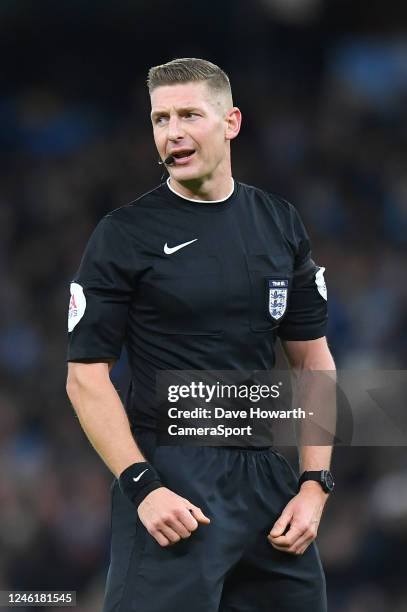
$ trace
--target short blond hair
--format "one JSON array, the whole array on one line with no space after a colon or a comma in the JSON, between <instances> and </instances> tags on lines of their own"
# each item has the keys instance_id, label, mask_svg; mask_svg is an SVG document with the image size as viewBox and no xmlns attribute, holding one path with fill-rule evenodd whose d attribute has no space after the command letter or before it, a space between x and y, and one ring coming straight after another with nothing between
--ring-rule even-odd
<instances>
[{"instance_id":1,"label":"short blond hair","mask_svg":"<svg viewBox=\"0 0 407 612\"><path fill-rule=\"evenodd\" d=\"M230 99L232 106L233 103L231 87L228 75L218 66L207 60L195 58L182 58L175 59L167 63L151 67L148 73L147 82L148 89L150 94L159 86L170 85L193 82L203 82L207 83L208 87L215 92L225 95Z\"/></svg>"}]
</instances>

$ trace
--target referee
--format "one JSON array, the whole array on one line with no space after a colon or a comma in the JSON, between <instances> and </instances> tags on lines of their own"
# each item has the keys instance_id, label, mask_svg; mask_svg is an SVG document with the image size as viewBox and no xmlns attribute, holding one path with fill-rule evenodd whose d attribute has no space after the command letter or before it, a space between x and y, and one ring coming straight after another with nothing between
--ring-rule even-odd
<instances>
[{"instance_id":1,"label":"referee","mask_svg":"<svg viewBox=\"0 0 407 612\"><path fill-rule=\"evenodd\" d=\"M324 506L333 484L329 470L331 446L303 446L299 448L301 477L299 481L284 458L269 447L161 445L157 439L156 374L163 370L272 370L275 361L274 344L280 337L291 367L301 370L333 370L335 366L325 338L327 311L323 270L312 262L308 237L295 208L281 198L232 179L230 144L240 131L241 111L234 106L228 76L217 66L203 59L183 58L150 69L148 78L154 139L160 157L170 173L167 182L104 217L93 232L71 287L68 327L69 332L67 392L87 437L116 478L112 488L112 530L111 557L103 612L326 612L325 577L314 540ZM126 344L131 370L131 384L124 408L108 374Z\"/></svg>"}]
</instances>

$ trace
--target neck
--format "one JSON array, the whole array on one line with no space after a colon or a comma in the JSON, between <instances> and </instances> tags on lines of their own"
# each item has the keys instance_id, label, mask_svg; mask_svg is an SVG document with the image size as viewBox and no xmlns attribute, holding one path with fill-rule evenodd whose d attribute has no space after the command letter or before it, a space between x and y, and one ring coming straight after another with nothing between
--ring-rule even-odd
<instances>
[{"instance_id":1,"label":"neck","mask_svg":"<svg viewBox=\"0 0 407 612\"><path fill-rule=\"evenodd\" d=\"M178 196L187 200L200 204L209 203L209 204L223 202L231 196L234 191L235 185L234 181L232 177L230 179L231 183L230 184L230 189L226 195L218 199L207 199L197 198L196 196L192 197L186 195L182 192L173 188L170 177L167 178L167 184L170 190Z\"/></svg>"},{"instance_id":2,"label":"neck","mask_svg":"<svg viewBox=\"0 0 407 612\"><path fill-rule=\"evenodd\" d=\"M221 178L223 179L214 181L206 178L187 181L178 181L173 177L171 175L169 184L174 191L187 198L204 201L211 201L224 199L229 195L233 187L233 182L231 174L228 175Z\"/></svg>"},{"instance_id":3,"label":"neck","mask_svg":"<svg viewBox=\"0 0 407 612\"><path fill-rule=\"evenodd\" d=\"M183 181L179 180L172 176L170 171L170 182L171 188L182 196L192 199L207 201L220 200L228 196L232 188L233 183L231 171L231 164L230 155L226 155L210 174L195 179Z\"/></svg>"}]
</instances>

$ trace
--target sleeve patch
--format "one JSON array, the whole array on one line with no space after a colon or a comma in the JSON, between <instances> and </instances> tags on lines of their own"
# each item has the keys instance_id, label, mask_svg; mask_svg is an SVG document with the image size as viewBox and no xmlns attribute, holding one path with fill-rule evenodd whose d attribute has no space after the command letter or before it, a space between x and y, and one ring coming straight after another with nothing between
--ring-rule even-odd
<instances>
[{"instance_id":1,"label":"sleeve patch","mask_svg":"<svg viewBox=\"0 0 407 612\"><path fill-rule=\"evenodd\" d=\"M69 304L68 321L68 332L72 332L72 331L84 315L86 308L86 298L83 291L83 288L80 284L72 282L70 286L70 291L71 295Z\"/></svg>"},{"instance_id":2,"label":"sleeve patch","mask_svg":"<svg viewBox=\"0 0 407 612\"><path fill-rule=\"evenodd\" d=\"M315 281L318 291L322 297L326 300L327 300L327 289L324 277L325 268L324 267L320 267L316 273L315 276Z\"/></svg>"}]
</instances>

